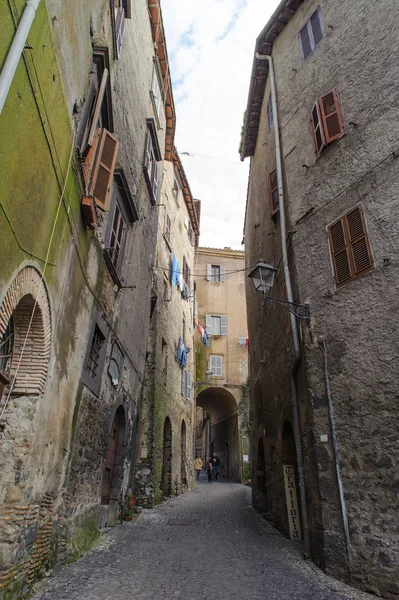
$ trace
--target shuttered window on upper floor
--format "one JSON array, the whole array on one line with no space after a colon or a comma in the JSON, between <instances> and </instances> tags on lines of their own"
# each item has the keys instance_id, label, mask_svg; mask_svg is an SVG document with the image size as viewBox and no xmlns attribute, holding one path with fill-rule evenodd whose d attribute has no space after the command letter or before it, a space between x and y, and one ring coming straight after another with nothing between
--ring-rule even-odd
<instances>
[{"instance_id":1,"label":"shuttered window on upper floor","mask_svg":"<svg viewBox=\"0 0 399 600\"><path fill-rule=\"evenodd\" d=\"M299 40L302 59L305 61L313 52L325 35L324 25L320 8L319 6L306 23L299 33Z\"/></svg>"},{"instance_id":2,"label":"shuttered window on upper floor","mask_svg":"<svg viewBox=\"0 0 399 600\"><path fill-rule=\"evenodd\" d=\"M361 206L358 206L328 227L329 242L333 265L335 283L338 287L352 280L369 271L373 268L373 264L363 211Z\"/></svg>"},{"instance_id":3,"label":"shuttered window on upper floor","mask_svg":"<svg viewBox=\"0 0 399 600\"><path fill-rule=\"evenodd\" d=\"M269 174L269 191L270 213L272 218L276 216L279 211L279 195L278 190L277 173L276 169Z\"/></svg>"},{"instance_id":4,"label":"shuttered window on upper floor","mask_svg":"<svg viewBox=\"0 0 399 600\"><path fill-rule=\"evenodd\" d=\"M311 115L311 120L315 149L317 157L332 143L341 137L345 132L341 111L340 103L337 89L333 89L326 94L317 99L313 107Z\"/></svg>"}]
</instances>

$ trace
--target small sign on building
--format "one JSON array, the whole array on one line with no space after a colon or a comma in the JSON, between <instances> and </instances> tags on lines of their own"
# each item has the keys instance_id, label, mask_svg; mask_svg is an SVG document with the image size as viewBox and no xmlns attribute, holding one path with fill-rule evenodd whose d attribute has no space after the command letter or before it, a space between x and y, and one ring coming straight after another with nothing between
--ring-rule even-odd
<instances>
[{"instance_id":1,"label":"small sign on building","mask_svg":"<svg viewBox=\"0 0 399 600\"><path fill-rule=\"evenodd\" d=\"M295 478L295 471L293 465L283 465L285 487L288 519L291 539L301 539L302 537L297 498Z\"/></svg>"},{"instance_id":2,"label":"small sign on building","mask_svg":"<svg viewBox=\"0 0 399 600\"><path fill-rule=\"evenodd\" d=\"M243 454L243 461L244 463L248 463L249 461L249 455L247 454Z\"/></svg>"}]
</instances>

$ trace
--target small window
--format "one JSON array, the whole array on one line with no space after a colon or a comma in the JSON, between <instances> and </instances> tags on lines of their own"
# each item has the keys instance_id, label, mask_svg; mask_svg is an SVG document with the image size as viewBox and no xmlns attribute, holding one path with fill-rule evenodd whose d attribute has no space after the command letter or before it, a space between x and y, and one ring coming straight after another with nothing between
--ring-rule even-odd
<instances>
[{"instance_id":1,"label":"small window","mask_svg":"<svg viewBox=\"0 0 399 600\"><path fill-rule=\"evenodd\" d=\"M160 116L160 112L163 101L164 96L163 91L162 80L158 63L155 59L154 64L152 84L151 97L156 115L158 117Z\"/></svg>"},{"instance_id":2,"label":"small window","mask_svg":"<svg viewBox=\"0 0 399 600\"><path fill-rule=\"evenodd\" d=\"M123 40L125 29L125 9L120 1L121 6L117 6L118 2L115 2L115 20L114 43L115 58L117 61L120 57L122 48Z\"/></svg>"},{"instance_id":3,"label":"small window","mask_svg":"<svg viewBox=\"0 0 399 600\"><path fill-rule=\"evenodd\" d=\"M337 89L333 89L325 95L317 99L312 110L311 119L315 149L317 157L332 143L341 137L345 132L343 123Z\"/></svg>"},{"instance_id":4,"label":"small window","mask_svg":"<svg viewBox=\"0 0 399 600\"><path fill-rule=\"evenodd\" d=\"M123 172L120 168L115 174L111 206L105 238L104 258L115 283L120 286L120 278L122 270L124 254L129 224L137 220L138 214L125 177Z\"/></svg>"},{"instance_id":5,"label":"small window","mask_svg":"<svg viewBox=\"0 0 399 600\"><path fill-rule=\"evenodd\" d=\"M271 94L270 94L267 106L267 115L268 129L268 133L270 133L273 127L273 112L272 99Z\"/></svg>"},{"instance_id":6,"label":"small window","mask_svg":"<svg viewBox=\"0 0 399 600\"><path fill-rule=\"evenodd\" d=\"M224 315L216 315L206 314L206 331L212 335L227 335L227 317Z\"/></svg>"},{"instance_id":7,"label":"small window","mask_svg":"<svg viewBox=\"0 0 399 600\"><path fill-rule=\"evenodd\" d=\"M207 264L207 280L213 282L224 282L225 278L225 267L222 265L217 265Z\"/></svg>"},{"instance_id":8,"label":"small window","mask_svg":"<svg viewBox=\"0 0 399 600\"><path fill-rule=\"evenodd\" d=\"M278 188L277 171L275 170L270 173L269 178L269 191L270 213L272 218L278 214L279 210L279 197Z\"/></svg>"},{"instance_id":9,"label":"small window","mask_svg":"<svg viewBox=\"0 0 399 600\"><path fill-rule=\"evenodd\" d=\"M166 214L165 221L164 237L170 247L171 241L171 222L170 218L168 214Z\"/></svg>"},{"instance_id":10,"label":"small window","mask_svg":"<svg viewBox=\"0 0 399 600\"><path fill-rule=\"evenodd\" d=\"M181 374L182 372L181 387L181 392L182 396L183 396L189 400L191 399L192 381L192 377L191 373L190 373L183 368L182 367Z\"/></svg>"},{"instance_id":11,"label":"small window","mask_svg":"<svg viewBox=\"0 0 399 600\"><path fill-rule=\"evenodd\" d=\"M188 287L190 288L191 282L191 270L187 263L186 257L184 255L183 258L183 278Z\"/></svg>"},{"instance_id":12,"label":"small window","mask_svg":"<svg viewBox=\"0 0 399 600\"><path fill-rule=\"evenodd\" d=\"M84 367L82 373L82 379L85 385L97 396L99 395L101 383L101 379L105 361L107 334L107 327L96 310L94 317L89 338L89 342L84 363Z\"/></svg>"},{"instance_id":13,"label":"small window","mask_svg":"<svg viewBox=\"0 0 399 600\"><path fill-rule=\"evenodd\" d=\"M325 33L320 7L318 7L311 17L306 23L299 33L300 47L302 58L305 61L313 52L324 37Z\"/></svg>"},{"instance_id":14,"label":"small window","mask_svg":"<svg viewBox=\"0 0 399 600\"><path fill-rule=\"evenodd\" d=\"M328 227L329 241L333 265L334 276L335 282L338 287L372 270L373 265L368 237L362 207L358 206L340 219Z\"/></svg>"},{"instance_id":15,"label":"small window","mask_svg":"<svg viewBox=\"0 0 399 600\"><path fill-rule=\"evenodd\" d=\"M217 377L222 377L223 375L223 356L219 355L210 355L210 360L209 367L211 372L212 370L212 376Z\"/></svg>"},{"instance_id":16,"label":"small window","mask_svg":"<svg viewBox=\"0 0 399 600\"><path fill-rule=\"evenodd\" d=\"M148 129L147 132L146 145L145 149L144 162L143 166L148 189L150 193L150 199L152 204L155 204L158 196L159 174L158 163L161 159L161 156L153 120L148 119L147 124Z\"/></svg>"}]
</instances>

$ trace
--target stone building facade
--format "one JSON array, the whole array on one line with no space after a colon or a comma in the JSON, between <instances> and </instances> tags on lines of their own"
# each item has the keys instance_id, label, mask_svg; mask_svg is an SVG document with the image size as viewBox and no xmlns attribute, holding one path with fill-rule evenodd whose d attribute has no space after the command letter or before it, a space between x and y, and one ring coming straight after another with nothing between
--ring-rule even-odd
<instances>
[{"instance_id":1,"label":"stone building facade","mask_svg":"<svg viewBox=\"0 0 399 600\"><path fill-rule=\"evenodd\" d=\"M140 506L151 508L163 498L185 492L193 487L193 450L192 446L194 417L193 386L195 371L193 346L194 332L193 270L195 250L199 237L199 224L196 208L184 170L176 149L171 160L164 162L158 226L158 233L151 294L153 305L150 334L147 352L146 376L140 418L138 455L134 493Z\"/></svg>"},{"instance_id":2,"label":"stone building facade","mask_svg":"<svg viewBox=\"0 0 399 600\"><path fill-rule=\"evenodd\" d=\"M248 455L249 432L248 428L249 422L247 387L248 373L248 340L245 298L245 260L243 251L198 247L196 254L195 270L196 286L197 332L195 341L196 363L196 453L205 459L215 452L221 460L221 474L226 478L241 482L243 475L243 455ZM204 343L209 335L209 346Z\"/></svg>"},{"instance_id":3,"label":"stone building facade","mask_svg":"<svg viewBox=\"0 0 399 600\"><path fill-rule=\"evenodd\" d=\"M101 527L116 525L123 518L125 493L133 484L140 400L145 380L146 355L152 307L153 269L160 211L163 160L172 161L175 113L159 2L98 0L62 3L52 0L39 4L1 115L1 248L3 259L0 271L0 390L0 598L19 597L52 565L87 549ZM0 7L0 66L4 63L26 3L20 0Z\"/></svg>"},{"instance_id":4,"label":"stone building facade","mask_svg":"<svg viewBox=\"0 0 399 600\"><path fill-rule=\"evenodd\" d=\"M257 39L240 157L251 157L245 228L246 265L251 268L261 259L277 268L276 281L269 295L287 300L291 284L293 301L310 306L310 327L270 301L266 301L247 280L247 307L250 339L250 391L253 425L253 502L282 531L294 538L289 509L293 510L305 536L309 532L311 557L325 569L363 589L394 599L399 593L397 530L398 488L397 383L395 374L398 352L394 332L398 327L398 277L396 249L399 239L396 215L398 200L398 123L397 118L399 69L397 64L399 5L392 0L375 3L370 0L348 3L329 0L285 0L279 6ZM298 502L292 508L287 477L293 490L295 477ZM274 68L276 104L271 97L271 63ZM276 136L280 144L281 179L279 174ZM288 249L286 265L282 248L285 241ZM303 463L303 486L298 485Z\"/></svg>"}]
</instances>

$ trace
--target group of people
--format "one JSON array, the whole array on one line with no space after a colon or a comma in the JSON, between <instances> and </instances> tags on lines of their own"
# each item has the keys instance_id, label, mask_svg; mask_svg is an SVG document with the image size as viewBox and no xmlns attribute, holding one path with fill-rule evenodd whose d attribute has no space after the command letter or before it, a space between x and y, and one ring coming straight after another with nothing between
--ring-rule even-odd
<instances>
[{"instance_id":1,"label":"group of people","mask_svg":"<svg viewBox=\"0 0 399 600\"><path fill-rule=\"evenodd\" d=\"M208 459L206 463L206 467L208 482L212 483L213 479L217 481L220 469L220 460L216 453L212 453L214 454ZM204 466L203 460L198 456L197 456L194 462L194 466L196 473L196 479L199 480L201 471Z\"/></svg>"}]
</instances>

